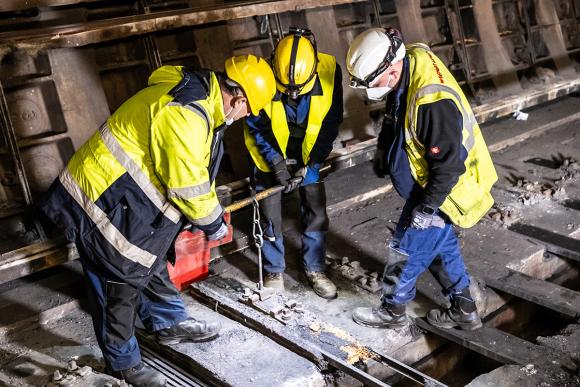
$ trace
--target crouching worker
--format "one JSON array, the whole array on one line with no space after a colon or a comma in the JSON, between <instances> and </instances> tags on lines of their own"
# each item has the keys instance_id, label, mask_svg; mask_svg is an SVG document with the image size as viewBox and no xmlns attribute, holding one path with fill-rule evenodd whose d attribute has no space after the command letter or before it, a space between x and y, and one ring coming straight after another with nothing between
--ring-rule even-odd
<instances>
[{"instance_id":1,"label":"crouching worker","mask_svg":"<svg viewBox=\"0 0 580 387\"><path fill-rule=\"evenodd\" d=\"M291 29L290 34L279 41L271 58L278 92L272 101L258 114L246 119L245 141L255 166L251 183L258 192L276 185L284 185L286 194L298 188L300 196L302 223L302 254L304 268L309 282L318 296L329 299L337 297L336 287L325 274L325 246L329 220L326 210L326 196L324 183L321 179L319 170L332 149L342 120L343 112L341 70L333 56L317 52L315 40L309 30ZM284 290L285 252L282 231L282 192L261 200L261 209L265 220L264 231L266 236L262 250L265 261L265 285L279 290Z\"/></svg>"},{"instance_id":2,"label":"crouching worker","mask_svg":"<svg viewBox=\"0 0 580 387\"><path fill-rule=\"evenodd\" d=\"M450 298L451 306L448 310L431 310L426 317L430 323L441 328L459 327L468 330L478 329L482 324L469 289L470 280L453 226L470 227L476 224L492 206L493 200L489 190L498 178L478 125L468 102L457 82L439 58L425 44L404 45L399 32L393 29L373 28L362 33L352 41L346 58L352 86L365 89L369 100L387 100L387 112L379 138L374 161L374 169L379 178L389 174L396 190L406 201L392 240L383 278L384 287L380 306L376 308L356 308L352 318L359 324L374 327L397 327L407 323L405 305L415 298L415 285L419 276L439 257L445 272L444 293Z\"/></svg>"},{"instance_id":3,"label":"crouching worker","mask_svg":"<svg viewBox=\"0 0 580 387\"><path fill-rule=\"evenodd\" d=\"M214 183L223 152L222 137L227 126L251 113L257 114L275 95L275 81L271 69L265 60L249 55L229 58L225 62L226 74L207 71L191 71L183 67L164 66L153 72L146 87L122 104L91 138L77 151L51 187L41 207L42 211L65 232L67 239L76 244L86 279L95 334L106 363L106 372L135 386L161 386L166 384L163 375L142 363L139 347L134 334L134 324L138 316L148 331L156 333L158 342L164 345L173 345L181 342L208 340L218 336L219 323L199 320L189 316L178 291L170 281L167 269L167 256L180 230L188 222L205 232L209 240L220 239L228 233L223 220L223 210L217 198Z\"/></svg>"}]
</instances>

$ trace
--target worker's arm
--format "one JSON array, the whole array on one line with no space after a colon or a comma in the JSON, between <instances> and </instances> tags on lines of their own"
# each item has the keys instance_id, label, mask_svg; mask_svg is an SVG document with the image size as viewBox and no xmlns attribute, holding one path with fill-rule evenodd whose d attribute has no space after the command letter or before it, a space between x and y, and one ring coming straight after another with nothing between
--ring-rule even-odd
<instances>
[{"instance_id":1,"label":"worker's arm","mask_svg":"<svg viewBox=\"0 0 580 387\"><path fill-rule=\"evenodd\" d=\"M320 132L312 149L310 155L310 162L316 164L323 164L333 148L333 144L338 135L340 125L343 120L343 100L342 75L340 66L336 64L333 93L332 100L332 104L322 123Z\"/></svg>"},{"instance_id":2,"label":"worker's arm","mask_svg":"<svg viewBox=\"0 0 580 387\"><path fill-rule=\"evenodd\" d=\"M259 152L269 165L273 166L283 160L283 157L279 149L278 145L271 127L271 120L263 109L257 116L251 115L245 119L248 127L248 132L254 139Z\"/></svg>"},{"instance_id":3,"label":"worker's arm","mask_svg":"<svg viewBox=\"0 0 580 387\"><path fill-rule=\"evenodd\" d=\"M417 133L419 140L425 145L425 157L429 166L429 175L428 182L423 192L422 204L435 208L440 207L465 170L464 162L468 154L462 143L462 116L453 102L447 98L433 103L421 105L418 110Z\"/></svg>"},{"instance_id":4,"label":"worker's arm","mask_svg":"<svg viewBox=\"0 0 580 387\"><path fill-rule=\"evenodd\" d=\"M180 106L165 106L154 118L151 127L151 154L157 176L165 186L168 199L184 214L193 225L203 230L207 235L211 235L222 227L222 218L223 210L218 200L215 190L215 186L210 181L208 166L210 158L207 142L212 140L208 136L208 130L206 122L196 114Z\"/></svg>"}]
</instances>

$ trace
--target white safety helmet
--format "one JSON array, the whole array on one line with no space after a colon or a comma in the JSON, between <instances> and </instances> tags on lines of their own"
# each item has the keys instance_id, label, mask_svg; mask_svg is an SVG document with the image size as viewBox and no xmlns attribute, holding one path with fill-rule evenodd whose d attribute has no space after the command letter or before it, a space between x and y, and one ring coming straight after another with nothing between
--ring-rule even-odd
<instances>
[{"instance_id":1,"label":"white safety helmet","mask_svg":"<svg viewBox=\"0 0 580 387\"><path fill-rule=\"evenodd\" d=\"M400 32L391 28L371 28L356 36L350 44L346 59L347 68L351 78L351 87L368 88L370 83L386 70L391 65L403 59L405 55L405 45L403 44Z\"/></svg>"}]
</instances>

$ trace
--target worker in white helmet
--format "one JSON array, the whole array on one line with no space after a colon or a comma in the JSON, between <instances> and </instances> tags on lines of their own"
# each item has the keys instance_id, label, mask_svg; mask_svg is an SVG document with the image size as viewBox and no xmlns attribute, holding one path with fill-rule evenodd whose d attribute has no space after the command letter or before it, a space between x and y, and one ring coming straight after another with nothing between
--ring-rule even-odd
<instances>
[{"instance_id":1,"label":"worker in white helmet","mask_svg":"<svg viewBox=\"0 0 580 387\"><path fill-rule=\"evenodd\" d=\"M459 327L471 331L482 326L475 302L469 291L470 277L465 266L453 225L467 228L477 223L493 205L490 189L498 178L478 125L467 100L457 82L443 63L425 44L404 45L399 31L393 29L373 28L358 35L351 43L346 60L351 79L351 86L364 89L370 100L386 100L387 111L379 137L373 165L375 173L381 178L389 174L396 190L406 201L391 243L383 278L383 294L379 308L357 308L353 314L354 321L362 325L374 327L397 327L407 324L406 304L414 299L416 279L439 257L445 274L440 277L444 292L449 298L452 306L446 310L431 310L426 317L431 324L441 328Z\"/></svg>"}]
</instances>

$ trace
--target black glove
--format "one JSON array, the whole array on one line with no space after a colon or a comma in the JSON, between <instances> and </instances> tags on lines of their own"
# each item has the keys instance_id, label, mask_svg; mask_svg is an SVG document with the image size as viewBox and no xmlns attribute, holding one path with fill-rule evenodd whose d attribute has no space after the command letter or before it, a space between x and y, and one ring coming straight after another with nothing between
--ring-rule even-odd
<instances>
[{"instance_id":1,"label":"black glove","mask_svg":"<svg viewBox=\"0 0 580 387\"><path fill-rule=\"evenodd\" d=\"M386 160L385 151L379 148L377 148L373 159L373 170L377 177L381 178L385 177L388 171L387 161Z\"/></svg>"},{"instance_id":2,"label":"black glove","mask_svg":"<svg viewBox=\"0 0 580 387\"><path fill-rule=\"evenodd\" d=\"M283 160L273 165L272 169L273 169L275 179L278 184L283 186L287 189L290 182L292 176L290 174L287 168L286 162L287 161Z\"/></svg>"}]
</instances>

